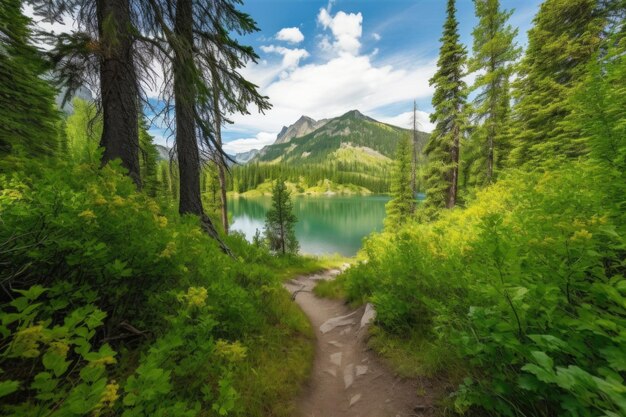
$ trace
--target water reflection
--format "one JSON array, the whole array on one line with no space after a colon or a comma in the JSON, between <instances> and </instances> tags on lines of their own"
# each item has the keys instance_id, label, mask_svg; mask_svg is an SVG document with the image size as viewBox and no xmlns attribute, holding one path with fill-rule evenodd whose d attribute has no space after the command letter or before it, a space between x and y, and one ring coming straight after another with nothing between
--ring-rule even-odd
<instances>
[{"instance_id":1,"label":"water reflection","mask_svg":"<svg viewBox=\"0 0 626 417\"><path fill-rule=\"evenodd\" d=\"M363 238L372 232L381 230L385 213L385 205L389 198L385 196L353 196L347 197L334 196L330 197L293 197L294 211L299 220L296 226L296 235L300 243L302 253L311 254L325 254L338 253L348 256L354 255L361 246ZM254 198L234 198L229 200L229 206L233 219L232 229L243 232L250 241L256 230L263 230L265 215L271 204L270 197L256 197Z\"/></svg>"}]
</instances>

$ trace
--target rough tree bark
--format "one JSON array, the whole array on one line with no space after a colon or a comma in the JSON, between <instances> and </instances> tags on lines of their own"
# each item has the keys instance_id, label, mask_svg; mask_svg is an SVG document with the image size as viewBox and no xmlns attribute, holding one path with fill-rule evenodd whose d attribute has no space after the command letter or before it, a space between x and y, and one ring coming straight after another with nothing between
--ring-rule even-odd
<instances>
[{"instance_id":1,"label":"rough tree bark","mask_svg":"<svg viewBox=\"0 0 626 417\"><path fill-rule=\"evenodd\" d=\"M231 255L231 253L221 240L211 220L204 212L201 199L200 182L201 165L196 133L195 110L196 90L195 86L196 76L196 69L193 57L193 7L192 0L177 0L175 22L174 26L175 42L173 63L175 106L176 132L175 136L178 161L180 186L179 195L179 211L180 215L191 214L199 217L203 228L207 233L218 241L223 251Z\"/></svg>"},{"instance_id":2,"label":"rough tree bark","mask_svg":"<svg viewBox=\"0 0 626 417\"><path fill-rule=\"evenodd\" d=\"M448 191L448 197L446 207L449 208L454 208L457 200L458 186L459 155L460 153L460 134L461 134L459 126L455 126L453 129L453 134L454 138L451 150L451 156L452 168L449 175L450 175L449 181L450 185Z\"/></svg>"},{"instance_id":3,"label":"rough tree bark","mask_svg":"<svg viewBox=\"0 0 626 417\"><path fill-rule=\"evenodd\" d=\"M139 156L138 113L138 97L137 78L133 56L133 48L132 27L129 0L96 0L96 6L101 55L100 62L100 82L103 124L103 128L100 145L105 149L101 160L102 166L117 158L121 159L122 166L129 171L129 175L139 188L141 184Z\"/></svg>"},{"instance_id":4,"label":"rough tree bark","mask_svg":"<svg viewBox=\"0 0 626 417\"><path fill-rule=\"evenodd\" d=\"M218 172L218 176L220 187L221 211L221 217L223 229L225 234L228 234L229 228L227 202L226 164L223 155L218 152L217 155L216 161ZM222 120L219 97L220 99L221 89L219 85L218 74L213 64L211 68L212 76L213 98L213 103L215 138L221 149L222 143L222 138L221 134Z\"/></svg>"}]
</instances>

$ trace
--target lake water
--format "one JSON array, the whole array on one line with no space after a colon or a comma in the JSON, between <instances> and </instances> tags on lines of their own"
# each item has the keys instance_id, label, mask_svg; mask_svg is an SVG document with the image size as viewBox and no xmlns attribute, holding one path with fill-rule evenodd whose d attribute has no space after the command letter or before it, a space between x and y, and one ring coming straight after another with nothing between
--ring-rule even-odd
<instances>
[{"instance_id":1,"label":"lake water","mask_svg":"<svg viewBox=\"0 0 626 417\"><path fill-rule=\"evenodd\" d=\"M385 205L390 199L386 196L293 196L294 213L298 219L296 226L296 236L300 244L300 252L304 254L312 254L317 255L338 253L347 256L354 256L361 246L363 238L372 232L382 230L385 213ZM243 232L248 240L252 240L256 229L263 230L266 212L272 203L270 197L256 197L252 198L229 198L229 211L234 218L230 229Z\"/></svg>"}]
</instances>

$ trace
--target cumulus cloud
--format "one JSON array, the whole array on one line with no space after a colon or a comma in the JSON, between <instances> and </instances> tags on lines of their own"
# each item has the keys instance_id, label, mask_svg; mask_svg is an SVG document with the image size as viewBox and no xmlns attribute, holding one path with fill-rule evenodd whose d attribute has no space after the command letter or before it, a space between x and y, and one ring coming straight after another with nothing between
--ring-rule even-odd
<instances>
[{"instance_id":1,"label":"cumulus cloud","mask_svg":"<svg viewBox=\"0 0 626 417\"><path fill-rule=\"evenodd\" d=\"M408 129L413 129L413 111L408 111L392 117L389 117L372 115L372 117L382 122ZM424 132L430 133L434 130L435 126L434 124L430 122L430 115L427 113L419 110L416 112L417 118L417 130Z\"/></svg>"},{"instance_id":2,"label":"cumulus cloud","mask_svg":"<svg viewBox=\"0 0 626 417\"><path fill-rule=\"evenodd\" d=\"M340 11L332 15L329 7L320 10L317 16L317 21L322 32L318 34L318 45L323 53L313 57L312 63L303 64L302 60L310 55L305 49L292 49L274 45L262 46L262 52L283 55L282 62L263 61L259 64L247 67L243 72L249 80L260 86L261 92L269 97L273 108L264 114L232 115L231 119L235 124L228 128L236 136L245 132L263 132L256 136L229 142L240 152L264 146L273 143L281 127L295 122L302 114L317 119L335 117L355 108L381 121L407 128L412 127L412 100L429 97L433 91L428 82L436 70L435 58L421 59L413 55L408 60L406 54L381 58L375 52L368 54L360 53L363 17L360 13L347 13ZM422 131L430 132L433 128L427 113L418 112L418 120ZM395 116L384 109L404 107L407 111ZM226 148L233 152L233 148Z\"/></svg>"},{"instance_id":3,"label":"cumulus cloud","mask_svg":"<svg viewBox=\"0 0 626 417\"><path fill-rule=\"evenodd\" d=\"M302 42L304 40L304 36L298 27L290 27L288 28L284 28L279 31L276 35L276 39L279 40L284 41L295 44Z\"/></svg>"},{"instance_id":4,"label":"cumulus cloud","mask_svg":"<svg viewBox=\"0 0 626 417\"><path fill-rule=\"evenodd\" d=\"M334 38L332 45L333 49L338 53L345 53L354 55L358 54L361 45L360 40L362 33L362 26L363 18L361 13L347 13L340 11L333 16L329 12L325 7L319 10L318 19L318 23L325 29L330 29ZM325 50L330 43L326 37L326 46L321 48Z\"/></svg>"},{"instance_id":5,"label":"cumulus cloud","mask_svg":"<svg viewBox=\"0 0 626 417\"><path fill-rule=\"evenodd\" d=\"M254 137L248 138L238 139L225 143L223 147L226 152L230 154L234 154L246 152L255 149L261 150L265 146L272 144L276 139L277 134L268 132L260 132Z\"/></svg>"},{"instance_id":6,"label":"cumulus cloud","mask_svg":"<svg viewBox=\"0 0 626 417\"><path fill-rule=\"evenodd\" d=\"M274 53L279 54L283 56L282 65L282 69L292 69L298 66L300 60L305 58L309 56L309 54L306 50L302 49L292 49L274 45L270 45L268 46L261 46L261 51L268 53Z\"/></svg>"},{"instance_id":7,"label":"cumulus cloud","mask_svg":"<svg viewBox=\"0 0 626 417\"><path fill-rule=\"evenodd\" d=\"M245 74L251 81L261 86L262 93L268 95L273 108L265 114L235 115L231 117L237 127L251 131L278 132L283 125L294 123L302 114L318 119L337 116L353 109L358 109L375 117L377 109L407 101L407 109L412 108L412 100L427 97L433 93L428 81L437 67L434 61L413 62L410 66L398 67L392 64L378 65L373 62L372 57L367 55L359 56L344 54L322 62L298 66L283 77L279 77L269 80L268 74L276 73L276 67L266 64L248 68Z\"/></svg>"},{"instance_id":8,"label":"cumulus cloud","mask_svg":"<svg viewBox=\"0 0 626 417\"><path fill-rule=\"evenodd\" d=\"M372 38L376 41L380 41L382 37L381 36L381 35L377 33L373 33L372 36Z\"/></svg>"}]
</instances>

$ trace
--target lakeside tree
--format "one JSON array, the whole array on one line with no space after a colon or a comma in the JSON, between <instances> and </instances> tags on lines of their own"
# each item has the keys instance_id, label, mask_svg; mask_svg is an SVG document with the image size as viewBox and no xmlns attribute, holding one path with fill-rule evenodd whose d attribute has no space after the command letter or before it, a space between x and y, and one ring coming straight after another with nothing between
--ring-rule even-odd
<instances>
[{"instance_id":1,"label":"lakeside tree","mask_svg":"<svg viewBox=\"0 0 626 417\"><path fill-rule=\"evenodd\" d=\"M412 148L410 140L407 136L399 142L393 169L391 183L391 195L392 199L386 204L386 211L385 226L388 228L394 228L403 224L411 217L415 210L415 197L412 186Z\"/></svg>"},{"instance_id":2,"label":"lakeside tree","mask_svg":"<svg viewBox=\"0 0 626 417\"><path fill-rule=\"evenodd\" d=\"M156 197L159 187L157 173L157 167L158 151L153 142L154 138L148 133L148 125L143 116L140 116L139 138L140 152L140 165L143 190L151 197Z\"/></svg>"},{"instance_id":3,"label":"lakeside tree","mask_svg":"<svg viewBox=\"0 0 626 417\"><path fill-rule=\"evenodd\" d=\"M436 73L430 81L430 85L434 86L435 90L432 101L434 111L431 115L431 120L436 126L425 148L425 152L428 158L428 164L425 171L426 196L425 207L428 211L439 208L453 208L457 202L460 148L461 138L465 125L466 84L462 79L464 75L463 71L466 60L466 51L460 40L454 0L448 0L447 7L447 16L444 27Z\"/></svg>"},{"instance_id":4,"label":"lakeside tree","mask_svg":"<svg viewBox=\"0 0 626 417\"><path fill-rule=\"evenodd\" d=\"M290 194L283 179L276 180L272 190L272 205L266 215L265 228L264 233L270 250L283 254L296 254L299 249L299 244L296 238L294 229L297 219L293 212L293 206Z\"/></svg>"},{"instance_id":5,"label":"lakeside tree","mask_svg":"<svg viewBox=\"0 0 626 417\"><path fill-rule=\"evenodd\" d=\"M213 117L214 94L221 94L212 90L212 65L219 69L220 82L223 87L220 93L241 112L246 112L249 104L254 103L260 110L270 108L267 99L259 94L255 85L249 82L237 72L249 61L255 61L258 57L251 47L240 45L228 32L233 31L240 35L256 32L258 28L250 16L237 10L235 6L238 2L233 0L217 2L182 0L148 0L152 10L151 18L162 34L158 41L165 52L159 56L165 72L172 74L165 87L173 98L176 145L180 182L179 213L184 214L193 214L199 217L203 226L208 233L219 240L216 229L204 210L202 203L200 181L201 171L200 144L205 145L206 154L216 155L218 160L224 158L221 142L217 140L215 127L204 116ZM218 51L224 59L216 61L214 51Z\"/></svg>"},{"instance_id":6,"label":"lakeside tree","mask_svg":"<svg viewBox=\"0 0 626 417\"><path fill-rule=\"evenodd\" d=\"M411 189L414 196L415 196L418 190L418 168L419 160L422 155L422 144L418 132L417 108L417 104L414 100L412 122L413 126L412 135L412 150L411 173Z\"/></svg>"},{"instance_id":7,"label":"lakeside tree","mask_svg":"<svg viewBox=\"0 0 626 417\"><path fill-rule=\"evenodd\" d=\"M473 54L468 63L468 71L478 73L471 90L478 91L472 107L472 117L475 125L471 139L474 152L468 157L473 159L474 173L478 183L491 183L500 169L508 151L507 134L510 117L510 80L513 70L513 62L517 60L521 52L514 41L518 31L507 24L513 12L500 9L500 0L474 0L475 12L479 22L473 31Z\"/></svg>"},{"instance_id":8,"label":"lakeside tree","mask_svg":"<svg viewBox=\"0 0 626 417\"><path fill-rule=\"evenodd\" d=\"M515 138L509 161L511 166L518 167L534 168L557 164L568 158L575 158L585 153L588 149L579 131L568 129L565 121L572 110L570 99L572 93L585 79L588 64L593 58L600 45L602 32L606 22L606 9L602 8L597 0L547 0L542 5L534 20L534 25L528 34L528 47L519 70L519 79L514 82L514 95L517 101L514 111L512 134Z\"/></svg>"}]
</instances>

